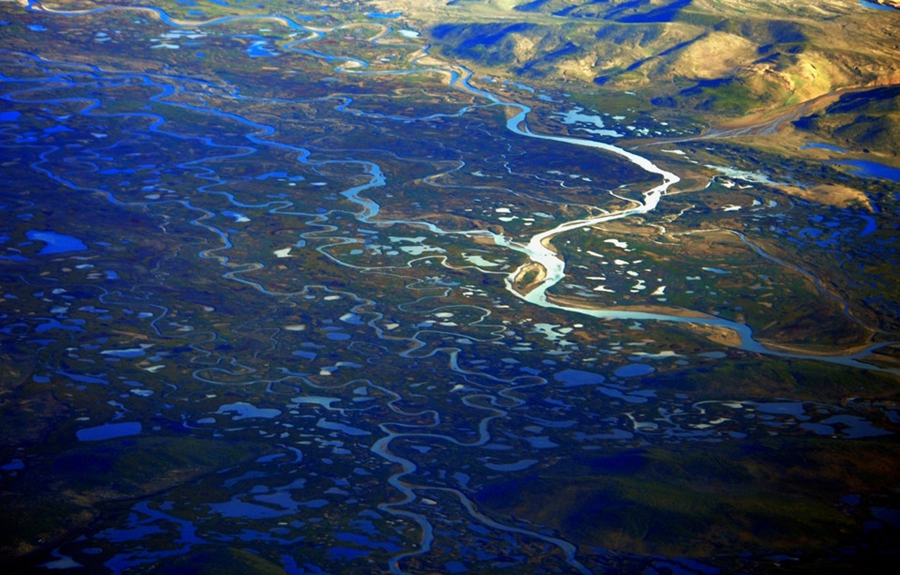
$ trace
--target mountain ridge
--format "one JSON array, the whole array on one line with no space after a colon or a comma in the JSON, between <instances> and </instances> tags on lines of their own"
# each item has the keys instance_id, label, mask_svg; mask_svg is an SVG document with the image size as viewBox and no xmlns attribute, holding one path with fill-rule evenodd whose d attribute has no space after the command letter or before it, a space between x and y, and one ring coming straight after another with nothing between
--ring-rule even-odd
<instances>
[{"instance_id":1,"label":"mountain ridge","mask_svg":"<svg viewBox=\"0 0 900 575\"><path fill-rule=\"evenodd\" d=\"M891 30L900 28L900 12L874 10L849 1L804 2L724 0L642 0L608 1L538 0L523 2L496 0L459 0L448 3L436 0L370 0L373 6L401 10L404 18L420 28L438 52L484 74L520 78L528 82L565 89L617 92L631 90L655 105L676 108L711 125L813 101L829 93L900 83L900 41Z\"/></svg>"}]
</instances>

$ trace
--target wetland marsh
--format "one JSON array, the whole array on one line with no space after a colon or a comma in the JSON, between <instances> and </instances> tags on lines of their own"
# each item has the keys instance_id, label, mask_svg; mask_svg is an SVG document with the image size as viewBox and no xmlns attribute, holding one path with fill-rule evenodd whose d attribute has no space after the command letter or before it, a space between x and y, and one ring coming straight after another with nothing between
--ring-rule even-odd
<instances>
[{"instance_id":1,"label":"wetland marsh","mask_svg":"<svg viewBox=\"0 0 900 575\"><path fill-rule=\"evenodd\" d=\"M843 148L809 139L790 156L729 137L708 137L696 119L636 105L637 96L603 101L552 86L485 76L434 51L425 29L401 11L361 10L342 3L153 2L144 4L21 1L0 3L0 321L0 510L0 562L5 572L92 572L429 573L774 572L786 561L803 569L852 570L898 548L900 470L900 306L897 289L898 183Z\"/></svg>"}]
</instances>

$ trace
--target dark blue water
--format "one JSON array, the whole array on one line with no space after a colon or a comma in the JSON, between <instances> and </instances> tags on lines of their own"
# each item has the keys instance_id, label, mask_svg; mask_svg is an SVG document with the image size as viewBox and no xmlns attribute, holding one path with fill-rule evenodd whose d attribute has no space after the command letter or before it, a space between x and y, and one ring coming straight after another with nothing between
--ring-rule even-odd
<instances>
[{"instance_id":1,"label":"dark blue water","mask_svg":"<svg viewBox=\"0 0 900 575\"><path fill-rule=\"evenodd\" d=\"M101 426L77 430L76 435L79 441L97 441L127 436L139 434L142 430L142 426L140 422L125 422L121 423L107 424Z\"/></svg>"},{"instance_id":2,"label":"dark blue water","mask_svg":"<svg viewBox=\"0 0 900 575\"><path fill-rule=\"evenodd\" d=\"M569 369L555 374L554 379L565 384L564 387L574 387L584 385L591 385L605 382L606 378L599 374L578 370Z\"/></svg>"},{"instance_id":3,"label":"dark blue water","mask_svg":"<svg viewBox=\"0 0 900 575\"><path fill-rule=\"evenodd\" d=\"M670 4L650 11L644 14L636 14L622 17L616 21L626 23L662 23L672 21L681 9L689 5L693 0L676 0Z\"/></svg>"},{"instance_id":4,"label":"dark blue water","mask_svg":"<svg viewBox=\"0 0 900 575\"><path fill-rule=\"evenodd\" d=\"M635 363L626 365L615 370L615 375L622 377L634 377L647 375L654 372L655 368L645 364L639 364Z\"/></svg>"},{"instance_id":5,"label":"dark blue water","mask_svg":"<svg viewBox=\"0 0 900 575\"><path fill-rule=\"evenodd\" d=\"M863 215L859 216L866 221L866 226L862 232L860 233L858 237L864 237L873 233L877 230L877 224L876 219L870 216Z\"/></svg>"},{"instance_id":6,"label":"dark blue water","mask_svg":"<svg viewBox=\"0 0 900 575\"><path fill-rule=\"evenodd\" d=\"M864 160L835 160L827 163L851 166L855 174L866 177L872 177L890 180L896 182L900 181L900 169L875 162Z\"/></svg>"},{"instance_id":7,"label":"dark blue water","mask_svg":"<svg viewBox=\"0 0 900 575\"><path fill-rule=\"evenodd\" d=\"M384 549L390 552L396 552L401 550L401 548L395 544L390 542L385 542L373 541L367 536L355 533L340 532L335 534L335 538L341 541L353 543L360 546L375 549Z\"/></svg>"}]
</instances>

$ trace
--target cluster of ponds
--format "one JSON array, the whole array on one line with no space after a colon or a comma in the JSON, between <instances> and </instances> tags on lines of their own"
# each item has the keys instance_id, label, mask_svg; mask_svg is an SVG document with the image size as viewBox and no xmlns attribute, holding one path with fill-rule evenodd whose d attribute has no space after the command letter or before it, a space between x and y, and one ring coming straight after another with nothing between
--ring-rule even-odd
<instances>
[{"instance_id":1,"label":"cluster of ponds","mask_svg":"<svg viewBox=\"0 0 900 575\"><path fill-rule=\"evenodd\" d=\"M507 135L617 156L660 180L623 209L575 220L498 204L471 208L506 225L517 219L536 233L517 238L485 228L452 230L424 219L391 219L373 195L394 183L375 153L345 152L345 159L320 159L253 114L234 111L260 102L174 71L115 71L23 53L4 52L2 98L18 109L0 113L0 144L7 154L23 153L31 173L67 191L126 211L160 214L163 246L180 246L195 265L217 264L221 284L238 286L271 308L303 307L297 318L233 309L244 325L230 342L214 327L232 319L213 293L193 317L142 278L132 278L118 232L44 223L44 205L11 199L2 208L16 223L0 230L0 258L23 269L18 287L5 289L0 336L36 356L31 384L53 384L85 413L69 422L75 444L89 446L177 433L208 439L263 441L271 453L202 478L198 495L188 487L124 504L124 512L102 517L80 537L64 542L41 567L63 570L88 565L121 574L212 545L280 549L279 564L288 573L320 573L372 560L393 573L482 571L520 563L536 545L550 571L590 573L604 569L603 553L588 554L541 525L490 518L478 509L472 493L490 481L540 468L559 453L604 451L693 441L715 443L784 435L856 440L890 435L849 405L752 398L698 402L687 394L662 393L641 383L650 374L729 361L724 351L675 352L642 335L642 324L689 323L730 330L740 339L730 352L828 363L894 374L865 360L886 342L835 355L774 352L755 340L750 326L720 318L566 305L547 293L573 274L552 244L555 238L610 222L653 214L680 178L642 155L599 140L536 133L527 126L530 108L473 85L470 71L455 64L434 64L424 49L389 74L439 74L475 103L425 116L354 113L344 93L327 100L345 121L411 122L456 119L480 108L505 108ZM247 35L241 57L271 59L297 52L331 65L342 79L379 74L354 55L336 57L303 48L307 42L346 30L316 28L298 16L238 16L182 23L156 7L110 7L67 13L30 1L30 13L51 18L97 18L115 10L156 18L170 30L147 41L150 50L197 49L222 26L259 21L261 36ZM633 282L629 290L665 303L667 283L628 254L628 241L609 238L610 252L588 254ZM356 281L347 287L302 277L294 288L267 282L260 273L321 258ZM618 321L627 327L570 363L587 321ZM241 131L235 136L180 134L172 118L186 111ZM600 117L569 107L559 121L592 136L620 138ZM255 167L233 181L225 168L267 153L293 158L282 172ZM110 113L111 95L123 85L147 91L147 105ZM794 234L799 241L849 241L825 232L840 225L823 218ZM296 234L268 239L253 226L270 220L298 222ZM28 472L30 454L27 448L0 466L7 479ZM417 42L417 32L386 27L371 42ZM676 572L707 572L700 562L654 559L649 563ZM378 274L405 279L403 294L376 295ZM493 287L457 281L447 270L500 278ZM538 265L544 276L525 290L515 284L525 265ZM230 184L270 185L266 198L241 196ZM145 159L172 146L202 150L189 157ZM863 509L891 526L896 509ZM241 349L240 334L255 342L260 332L268 347ZM153 276L174 254L149 255ZM876 410L900 426L898 410L887 402ZM600 273L588 277L591 291L609 292ZM171 189L177 179L203 182L190 191ZM202 237L181 246L178 226ZM406 371L417 380L409 385L386 381ZM277 45L269 36L284 27L293 35ZM466 537L450 537L453 522L466 524ZM371 22L388 22L401 15L370 13ZM431 266L431 275L401 275L418 266ZM229 108L217 109L213 95L226 93ZM547 324L545 311L572 321ZM370 258L397 258L384 265L366 265ZM399 305L380 304L378 297L403 299ZM96 33L96 43L107 45L108 32ZM873 233L868 219L857 236ZM727 273L711 264L704 274ZM245 245L264 246L241 256ZM45 34L50 22L31 31Z\"/></svg>"}]
</instances>

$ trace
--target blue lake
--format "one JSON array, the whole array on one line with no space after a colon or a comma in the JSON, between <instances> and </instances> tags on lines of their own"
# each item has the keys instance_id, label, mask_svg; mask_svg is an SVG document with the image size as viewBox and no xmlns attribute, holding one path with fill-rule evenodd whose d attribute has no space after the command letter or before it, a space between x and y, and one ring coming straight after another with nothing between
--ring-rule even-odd
<instances>
[{"instance_id":1,"label":"blue lake","mask_svg":"<svg viewBox=\"0 0 900 575\"><path fill-rule=\"evenodd\" d=\"M835 160L827 163L849 166L853 168L853 172L858 175L866 177L872 177L890 180L896 182L900 181L900 169L875 162L864 160Z\"/></svg>"},{"instance_id":2,"label":"blue lake","mask_svg":"<svg viewBox=\"0 0 900 575\"><path fill-rule=\"evenodd\" d=\"M238 402L230 404L223 405L214 413L221 414L234 414L231 420L237 420L255 418L271 419L277 417L282 413L279 410L270 408L258 408L250 403L242 402Z\"/></svg>"},{"instance_id":3,"label":"blue lake","mask_svg":"<svg viewBox=\"0 0 900 575\"><path fill-rule=\"evenodd\" d=\"M317 427L323 429L342 432L348 435L355 436L364 436L371 435L370 432L343 424L338 422L332 422L322 418L317 423Z\"/></svg>"},{"instance_id":4,"label":"blue lake","mask_svg":"<svg viewBox=\"0 0 900 575\"><path fill-rule=\"evenodd\" d=\"M654 367L644 364L633 363L635 364L626 365L615 370L615 375L619 377L634 377L647 375L654 372L655 368Z\"/></svg>"},{"instance_id":5,"label":"blue lake","mask_svg":"<svg viewBox=\"0 0 900 575\"><path fill-rule=\"evenodd\" d=\"M382 548L389 552L396 552L401 551L401 548L395 544L390 542L385 542L373 541L367 536L355 533L344 533L340 532L335 534L335 538L341 541L352 543L359 546L375 549Z\"/></svg>"},{"instance_id":6,"label":"blue lake","mask_svg":"<svg viewBox=\"0 0 900 575\"><path fill-rule=\"evenodd\" d=\"M893 434L892 432L874 427L872 423L860 417L851 415L842 414L836 415L819 422L824 425L829 425L840 424L845 427L841 430L844 436L853 439L857 439L871 437L876 437Z\"/></svg>"},{"instance_id":7,"label":"blue lake","mask_svg":"<svg viewBox=\"0 0 900 575\"><path fill-rule=\"evenodd\" d=\"M39 255L47 255L64 253L87 250L87 246L80 240L71 236L60 234L50 231L27 231L26 236L31 240L41 241L47 244L39 253Z\"/></svg>"},{"instance_id":8,"label":"blue lake","mask_svg":"<svg viewBox=\"0 0 900 575\"><path fill-rule=\"evenodd\" d=\"M597 384L604 382L606 378L601 375L589 372L578 370L570 369L554 374L554 380L564 383L564 387L572 387Z\"/></svg>"},{"instance_id":9,"label":"blue lake","mask_svg":"<svg viewBox=\"0 0 900 575\"><path fill-rule=\"evenodd\" d=\"M76 435L79 441L97 441L140 434L142 430L142 424L139 422L124 422L120 423L107 424L96 427L82 429L77 431Z\"/></svg>"},{"instance_id":10,"label":"blue lake","mask_svg":"<svg viewBox=\"0 0 900 575\"><path fill-rule=\"evenodd\" d=\"M485 467L495 471L512 472L517 471L521 471L530 467L538 462L538 460L530 459L525 459L515 463L505 464L500 464L486 463Z\"/></svg>"},{"instance_id":11,"label":"blue lake","mask_svg":"<svg viewBox=\"0 0 900 575\"><path fill-rule=\"evenodd\" d=\"M874 2L869 2L864 0L860 0L859 5L866 8L874 9L878 10L891 11L895 9L888 6L884 6Z\"/></svg>"},{"instance_id":12,"label":"blue lake","mask_svg":"<svg viewBox=\"0 0 900 575\"><path fill-rule=\"evenodd\" d=\"M871 216L861 215L860 217L866 221L866 225L863 231L859 235L858 237L864 237L873 233L877 230L877 223L875 219Z\"/></svg>"},{"instance_id":13,"label":"blue lake","mask_svg":"<svg viewBox=\"0 0 900 575\"><path fill-rule=\"evenodd\" d=\"M790 415L800 419L810 419L805 415L805 411L802 403L794 402L775 402L773 403L761 403L756 406L757 411L768 414L785 415Z\"/></svg>"},{"instance_id":14,"label":"blue lake","mask_svg":"<svg viewBox=\"0 0 900 575\"><path fill-rule=\"evenodd\" d=\"M446 572L454 574L467 572L468 568L463 563L456 561L450 561L444 564L444 568Z\"/></svg>"},{"instance_id":15,"label":"blue lake","mask_svg":"<svg viewBox=\"0 0 900 575\"><path fill-rule=\"evenodd\" d=\"M100 351L101 355L114 357L121 358L133 358L140 357L145 355L145 351L140 348L132 348L128 349L114 350L110 350Z\"/></svg>"},{"instance_id":16,"label":"blue lake","mask_svg":"<svg viewBox=\"0 0 900 575\"><path fill-rule=\"evenodd\" d=\"M343 547L333 547L327 551L332 558L346 560L350 560L370 555L369 551Z\"/></svg>"}]
</instances>

